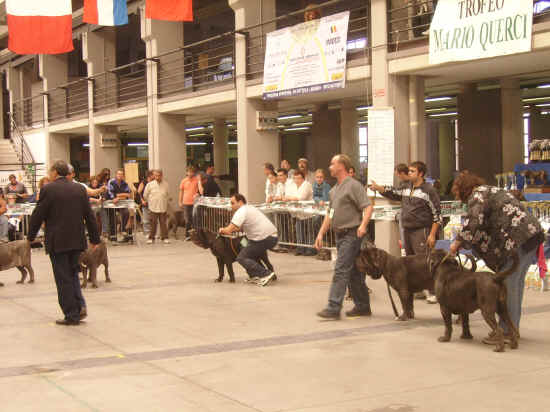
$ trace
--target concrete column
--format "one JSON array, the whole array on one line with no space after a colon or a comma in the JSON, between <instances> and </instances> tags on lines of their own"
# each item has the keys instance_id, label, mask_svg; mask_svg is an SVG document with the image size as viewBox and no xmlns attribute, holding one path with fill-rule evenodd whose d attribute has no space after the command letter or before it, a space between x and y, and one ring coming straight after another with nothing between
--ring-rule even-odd
<instances>
[{"instance_id":1,"label":"concrete column","mask_svg":"<svg viewBox=\"0 0 550 412\"><path fill-rule=\"evenodd\" d=\"M184 177L187 164L187 158L185 124L185 117L181 115L173 115L158 113L158 63L151 59L164 52L176 49L184 45L184 27L182 22L173 22L153 20L145 18L145 14L142 9L141 18L141 36L146 45L147 67L147 90L148 102L147 106L148 120L149 168L162 168L166 179L170 185L172 204L177 204L178 186L180 180Z\"/></svg>"},{"instance_id":2,"label":"concrete column","mask_svg":"<svg viewBox=\"0 0 550 412\"><path fill-rule=\"evenodd\" d=\"M534 140L541 139L545 139L547 134L547 130L545 130L540 108L539 108L534 105L532 105L529 110L529 140L530 142Z\"/></svg>"},{"instance_id":3,"label":"concrete column","mask_svg":"<svg viewBox=\"0 0 550 412\"><path fill-rule=\"evenodd\" d=\"M418 160L427 162L428 158L426 138L427 139L425 116L425 94L424 79L418 76L409 76L409 112L410 124L409 128L410 136L410 158L412 162Z\"/></svg>"},{"instance_id":4,"label":"concrete column","mask_svg":"<svg viewBox=\"0 0 550 412\"><path fill-rule=\"evenodd\" d=\"M516 164L523 163L524 146L523 143L523 106L519 79L503 79L500 81L501 87L501 99L502 121L502 171L505 172L513 171Z\"/></svg>"},{"instance_id":5,"label":"concrete column","mask_svg":"<svg viewBox=\"0 0 550 412\"><path fill-rule=\"evenodd\" d=\"M6 77L7 88L9 92L10 98L10 105L9 109L10 113L14 114L14 103L21 100L22 96L21 84L20 79L19 69L14 67L9 67L6 71ZM22 124L23 118L23 113L17 113L17 118L15 119L18 124ZM11 131L11 123L9 126Z\"/></svg>"},{"instance_id":6,"label":"concrete column","mask_svg":"<svg viewBox=\"0 0 550 412\"><path fill-rule=\"evenodd\" d=\"M228 172L228 129L224 119L215 119L213 126L213 160L216 170L216 175L226 175Z\"/></svg>"},{"instance_id":7,"label":"concrete column","mask_svg":"<svg viewBox=\"0 0 550 412\"><path fill-rule=\"evenodd\" d=\"M264 200L265 177L261 172L263 163L268 162L279 165L279 140L278 131L256 131L256 112L264 110L276 110L276 103L267 102L246 98L246 37L237 33L235 55L237 107L238 145L239 191L245 195L251 202L260 202ZM261 8L259 0L228 0L235 13L235 26L237 30L271 19L276 16L275 0L261 1ZM260 34L261 28L252 30L250 36L254 37Z\"/></svg>"},{"instance_id":8,"label":"concrete column","mask_svg":"<svg viewBox=\"0 0 550 412\"><path fill-rule=\"evenodd\" d=\"M52 133L45 132L46 144L46 153L45 170L49 170L55 161L59 160L70 161L70 135L66 134Z\"/></svg>"},{"instance_id":9,"label":"concrete column","mask_svg":"<svg viewBox=\"0 0 550 412\"><path fill-rule=\"evenodd\" d=\"M355 101L351 100L343 100L340 112L340 124L341 152L350 156L354 166L359 174L359 137L358 118L358 114Z\"/></svg>"},{"instance_id":10,"label":"concrete column","mask_svg":"<svg viewBox=\"0 0 550 412\"><path fill-rule=\"evenodd\" d=\"M89 122L89 135L90 171L91 175L96 175L102 168L109 168L112 172L121 166L121 150L120 145L115 148L103 148L100 143L101 139L101 133L118 133L117 127L96 126L94 115L94 81L96 86L102 86L105 79L100 77L88 82ZM116 34L114 28L110 27L106 27L99 31L83 33L83 60L86 62L89 76L93 76L104 72L116 66ZM111 92L116 93L116 89Z\"/></svg>"},{"instance_id":11,"label":"concrete column","mask_svg":"<svg viewBox=\"0 0 550 412\"><path fill-rule=\"evenodd\" d=\"M310 168L315 169L320 168L325 170L326 176L330 178L330 173L328 173L328 169L330 161L335 154L342 152L352 154L351 152L343 151L341 143L341 128L343 123L340 110L329 110L328 104L324 103L315 106L312 111L312 123L311 132L306 142L306 151L309 162Z\"/></svg>"}]
</instances>

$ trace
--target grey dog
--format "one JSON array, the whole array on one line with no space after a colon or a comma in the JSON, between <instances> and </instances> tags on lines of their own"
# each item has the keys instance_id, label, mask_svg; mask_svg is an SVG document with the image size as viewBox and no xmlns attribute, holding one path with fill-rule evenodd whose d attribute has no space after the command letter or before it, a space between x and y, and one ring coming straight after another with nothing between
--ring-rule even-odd
<instances>
[{"instance_id":1,"label":"grey dog","mask_svg":"<svg viewBox=\"0 0 550 412\"><path fill-rule=\"evenodd\" d=\"M95 249L88 248L85 252L82 252L79 258L79 263L82 270L83 279L82 288L86 288L89 279L92 283L92 288L98 288L97 279L97 270L100 265L104 266L106 281L108 283L112 282L109 275L109 263L106 244L102 241ZM87 272L89 268L90 274L88 279Z\"/></svg>"},{"instance_id":2,"label":"grey dog","mask_svg":"<svg viewBox=\"0 0 550 412\"><path fill-rule=\"evenodd\" d=\"M21 279L15 283L22 284L25 282L27 275L27 270L29 275L29 279L28 283L34 283L34 271L31 264L31 244L25 240L18 240L16 241L8 242L0 245L0 271L2 271L15 267L21 272ZM0 286L4 286L1 282Z\"/></svg>"}]
</instances>

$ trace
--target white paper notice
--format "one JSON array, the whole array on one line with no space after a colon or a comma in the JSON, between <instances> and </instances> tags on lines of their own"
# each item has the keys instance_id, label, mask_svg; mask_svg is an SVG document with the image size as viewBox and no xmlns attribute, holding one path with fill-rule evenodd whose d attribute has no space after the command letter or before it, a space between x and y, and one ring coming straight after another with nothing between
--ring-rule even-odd
<instances>
[{"instance_id":1,"label":"white paper notice","mask_svg":"<svg viewBox=\"0 0 550 412\"><path fill-rule=\"evenodd\" d=\"M369 182L374 181L380 185L393 185L394 177L395 156L394 147L395 134L394 117L394 109L390 107L384 107L382 108L370 108L368 111L368 176ZM373 192L369 190L368 193L370 197L374 196Z\"/></svg>"}]
</instances>

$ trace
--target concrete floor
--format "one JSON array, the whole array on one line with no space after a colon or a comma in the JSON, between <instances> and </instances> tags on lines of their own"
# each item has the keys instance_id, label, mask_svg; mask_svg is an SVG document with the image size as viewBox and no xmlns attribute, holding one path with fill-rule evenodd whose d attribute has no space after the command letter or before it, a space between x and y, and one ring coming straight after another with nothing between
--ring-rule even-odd
<instances>
[{"instance_id":1,"label":"concrete floor","mask_svg":"<svg viewBox=\"0 0 550 412\"><path fill-rule=\"evenodd\" d=\"M7 285L0 289L0 338L3 362L0 367L1 411L215 411L230 412L253 411L377 412L458 411L546 411L550 376L549 325L550 293L526 291L520 350L497 353L479 341L489 330L478 314L472 320L473 341L460 341L457 329L451 343L443 344L436 342L443 329L438 306L416 301L417 320L404 323L394 321L383 281L371 281L374 317L321 322L314 314L325 306L331 275L330 262L278 254L271 255L281 280L266 289L244 283L244 271L236 264L238 284L214 284L218 269L211 254L189 243L178 242L168 245L110 247L112 284L104 284L103 269L99 271L100 289L85 291L89 309L87 322L78 327L64 327L53 324L60 315L49 259L40 251L32 255L37 278L35 285L16 285L17 270L2 272L0 279Z\"/></svg>"}]
</instances>

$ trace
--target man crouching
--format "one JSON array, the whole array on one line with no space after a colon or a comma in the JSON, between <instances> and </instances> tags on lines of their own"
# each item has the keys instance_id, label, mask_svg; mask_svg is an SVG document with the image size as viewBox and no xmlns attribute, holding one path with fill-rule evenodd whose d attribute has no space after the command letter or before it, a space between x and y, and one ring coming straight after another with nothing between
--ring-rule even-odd
<instances>
[{"instance_id":1,"label":"man crouching","mask_svg":"<svg viewBox=\"0 0 550 412\"><path fill-rule=\"evenodd\" d=\"M247 204L246 198L241 194L236 194L231 197L231 207L234 213L231 223L227 227L219 229L219 233L223 235L230 235L236 232L243 232L246 236L248 240L248 244L241 250L237 257L237 261L245 268L251 280L262 286L268 285L271 281L277 279L273 270L260 264L260 260L267 261L267 251L272 249L278 244L278 233L276 228L266 216L260 211L254 207Z\"/></svg>"}]
</instances>

